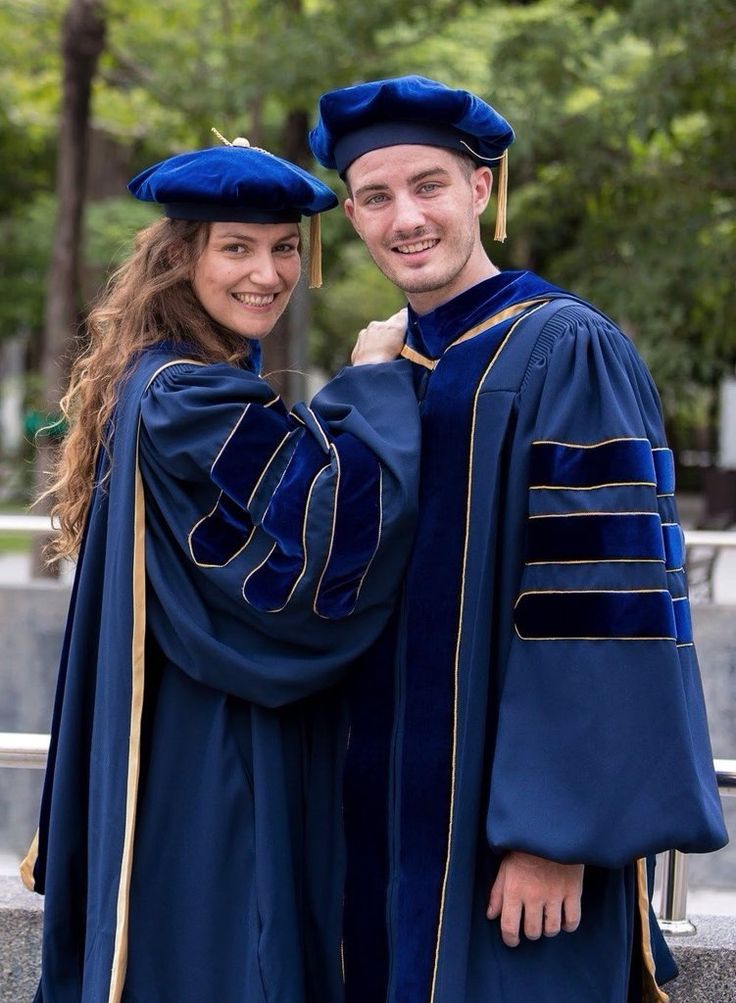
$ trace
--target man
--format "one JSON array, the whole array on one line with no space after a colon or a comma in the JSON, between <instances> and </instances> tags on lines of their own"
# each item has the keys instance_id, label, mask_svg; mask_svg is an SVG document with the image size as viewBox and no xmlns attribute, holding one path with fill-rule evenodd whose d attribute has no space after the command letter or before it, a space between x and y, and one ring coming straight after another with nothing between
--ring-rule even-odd
<instances>
[{"instance_id":1,"label":"man","mask_svg":"<svg viewBox=\"0 0 736 1003\"><path fill-rule=\"evenodd\" d=\"M599 311L528 272L499 272L480 244L479 218L491 194L493 164L502 176L497 235L504 236L504 167L513 129L479 98L418 76L355 85L323 95L310 145L321 164L338 170L348 187L344 210L379 268L408 295L407 357L415 363L423 433L419 521L400 614L369 655L355 688L344 800L348 851L344 952L348 1003L648 1003L668 998L657 986L676 972L651 913L645 858L674 846L688 852L712 851L726 842L689 622L682 539L675 512L673 466L652 381L628 339Z\"/></svg>"}]
</instances>

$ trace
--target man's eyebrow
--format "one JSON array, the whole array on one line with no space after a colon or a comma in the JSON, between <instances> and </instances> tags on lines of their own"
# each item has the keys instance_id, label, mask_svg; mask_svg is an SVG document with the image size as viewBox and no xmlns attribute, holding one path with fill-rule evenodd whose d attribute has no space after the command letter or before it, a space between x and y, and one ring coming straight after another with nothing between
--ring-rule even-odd
<instances>
[{"instance_id":1,"label":"man's eyebrow","mask_svg":"<svg viewBox=\"0 0 736 1003\"><path fill-rule=\"evenodd\" d=\"M422 171L408 178L408 183L412 185L416 184L430 177L439 177L449 178L450 174L446 169L440 166L436 166ZM389 187L388 183L378 182L362 186L355 191L355 197L363 196L369 193L387 191Z\"/></svg>"},{"instance_id":2,"label":"man's eyebrow","mask_svg":"<svg viewBox=\"0 0 736 1003\"><path fill-rule=\"evenodd\" d=\"M374 183L362 186L355 191L355 197L361 196L370 192L378 192L387 190L389 186L385 183Z\"/></svg>"},{"instance_id":3,"label":"man's eyebrow","mask_svg":"<svg viewBox=\"0 0 736 1003\"><path fill-rule=\"evenodd\" d=\"M415 184L431 176L441 176L449 178L450 176L449 172L444 168L440 166L430 168L410 177L408 182L411 184Z\"/></svg>"}]
</instances>

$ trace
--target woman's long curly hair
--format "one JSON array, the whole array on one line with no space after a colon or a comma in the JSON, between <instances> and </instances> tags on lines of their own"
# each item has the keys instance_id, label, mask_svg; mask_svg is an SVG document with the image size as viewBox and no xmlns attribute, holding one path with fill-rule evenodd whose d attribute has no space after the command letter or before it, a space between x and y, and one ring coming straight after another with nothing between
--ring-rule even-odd
<instances>
[{"instance_id":1,"label":"woman's long curly hair","mask_svg":"<svg viewBox=\"0 0 736 1003\"><path fill-rule=\"evenodd\" d=\"M51 514L59 528L46 554L51 562L77 555L93 490L97 453L105 438L122 380L134 355L142 349L165 340L205 362L226 361L237 365L249 355L248 341L217 324L202 308L193 290L191 281L195 264L207 244L210 229L208 223L163 218L139 233L132 254L115 273L86 320L86 346L72 366L69 389L59 405L69 428L52 474L52 484L40 498L52 497Z\"/></svg>"}]
</instances>

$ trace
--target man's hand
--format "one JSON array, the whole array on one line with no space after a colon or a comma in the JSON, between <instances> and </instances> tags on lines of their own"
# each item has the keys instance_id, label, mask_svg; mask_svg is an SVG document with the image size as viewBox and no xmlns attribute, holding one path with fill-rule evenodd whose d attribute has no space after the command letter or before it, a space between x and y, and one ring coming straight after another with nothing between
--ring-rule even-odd
<instances>
[{"instance_id":1,"label":"man's hand","mask_svg":"<svg viewBox=\"0 0 736 1003\"><path fill-rule=\"evenodd\" d=\"M371 321L367 327L360 331L351 357L353 365L379 363L393 360L400 354L405 339L407 323L407 310L403 308L385 321Z\"/></svg>"},{"instance_id":2,"label":"man's hand","mask_svg":"<svg viewBox=\"0 0 736 1003\"><path fill-rule=\"evenodd\" d=\"M523 932L528 939L536 940L543 934L549 937L557 935L560 931L573 932L579 926L584 865L562 864L519 851L511 851L502 860L498 874L491 890L487 912L488 920L500 918L502 938L508 947L519 946L523 911Z\"/></svg>"}]
</instances>

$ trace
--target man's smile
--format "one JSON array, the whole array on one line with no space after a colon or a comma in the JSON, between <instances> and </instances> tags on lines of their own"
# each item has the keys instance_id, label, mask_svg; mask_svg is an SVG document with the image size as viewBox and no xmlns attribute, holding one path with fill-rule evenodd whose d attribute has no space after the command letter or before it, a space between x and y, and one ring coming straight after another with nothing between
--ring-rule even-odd
<instances>
[{"instance_id":1,"label":"man's smile","mask_svg":"<svg viewBox=\"0 0 736 1003\"><path fill-rule=\"evenodd\" d=\"M404 243L396 245L391 249L396 252L403 255L410 255L422 253L435 247L440 242L437 237L432 239L426 239L409 243Z\"/></svg>"}]
</instances>

